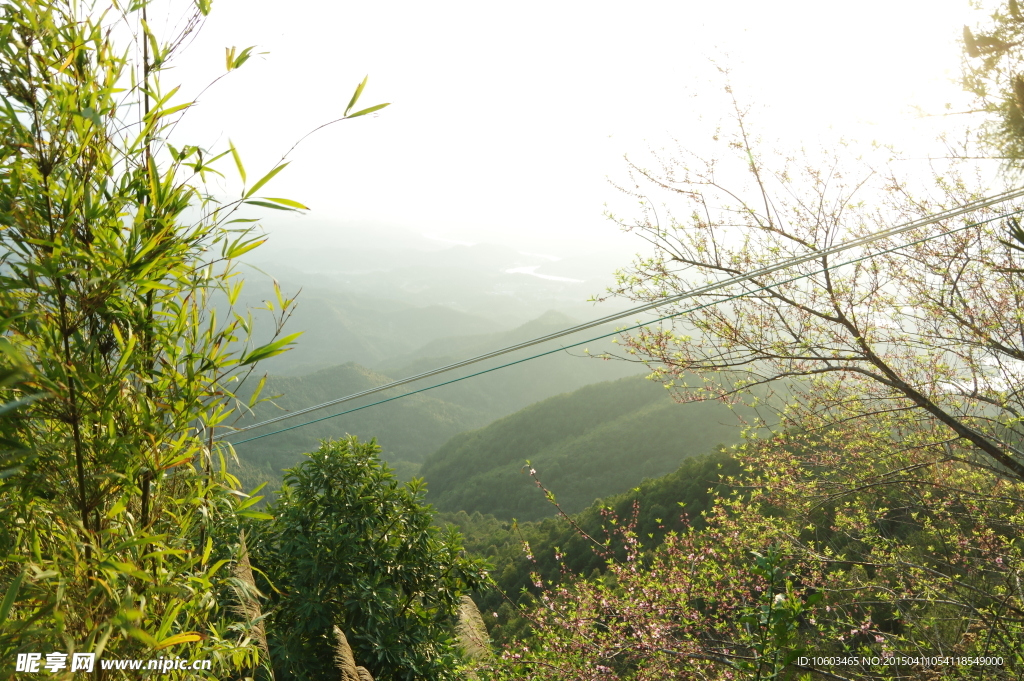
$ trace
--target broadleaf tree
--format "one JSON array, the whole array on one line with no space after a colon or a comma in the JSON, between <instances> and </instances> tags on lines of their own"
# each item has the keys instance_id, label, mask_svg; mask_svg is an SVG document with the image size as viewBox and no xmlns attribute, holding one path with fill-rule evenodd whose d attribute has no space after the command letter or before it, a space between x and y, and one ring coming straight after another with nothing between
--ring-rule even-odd
<instances>
[{"instance_id":1,"label":"broadleaf tree","mask_svg":"<svg viewBox=\"0 0 1024 681\"><path fill-rule=\"evenodd\" d=\"M261 590L271 596L267 628L276 678L315 681L337 678L333 655L333 626L343 629L358 664L366 667L378 681L416 681L457 679L461 661L454 627L461 596L484 583L487 563L463 556L461 538L452 528L438 529L430 506L424 502L425 488L419 479L401 485L379 456L380 448L375 441L361 442L352 435L342 440L326 441L309 458L285 473L285 483L277 500L268 509L275 519L252 533L253 561L267 580Z\"/></svg>"}]
</instances>

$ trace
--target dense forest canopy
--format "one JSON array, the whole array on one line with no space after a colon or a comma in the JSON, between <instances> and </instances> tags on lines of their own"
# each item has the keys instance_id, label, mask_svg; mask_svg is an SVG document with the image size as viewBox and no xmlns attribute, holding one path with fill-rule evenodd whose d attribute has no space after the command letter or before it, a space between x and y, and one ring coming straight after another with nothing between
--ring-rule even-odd
<instances>
[{"instance_id":1,"label":"dense forest canopy","mask_svg":"<svg viewBox=\"0 0 1024 681\"><path fill-rule=\"evenodd\" d=\"M594 500L630 489L646 478L660 477L677 469L686 458L707 452L719 444L733 444L739 440L740 414L720 404L681 405L674 402L662 387L639 376L593 385L537 403L480 430L461 433L428 457L419 471L429 486L428 499L442 512L488 513L502 519L536 520L556 513L523 470L525 461L542 472L549 484L560 490L558 498L565 511L573 514L589 506ZM745 409L750 420L754 413Z\"/></svg>"}]
</instances>

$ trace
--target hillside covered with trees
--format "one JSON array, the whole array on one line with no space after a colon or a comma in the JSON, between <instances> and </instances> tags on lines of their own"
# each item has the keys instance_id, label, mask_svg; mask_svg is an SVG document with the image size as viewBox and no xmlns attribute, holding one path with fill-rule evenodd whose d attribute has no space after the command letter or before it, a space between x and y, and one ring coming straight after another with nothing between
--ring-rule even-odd
<instances>
[{"instance_id":1,"label":"hillside covered with trees","mask_svg":"<svg viewBox=\"0 0 1024 681\"><path fill-rule=\"evenodd\" d=\"M555 513L525 470L534 467L557 493L559 502L568 514L583 510L596 499L628 490L647 478L659 477L676 469L684 459L707 452L719 444L732 444L739 439L738 415L723 405L712 403L677 404L663 387L638 376L587 386L576 391L544 400L480 429L455 436L425 460L420 472L429 487L428 499L441 511L491 514L500 519L536 520Z\"/></svg>"},{"instance_id":2,"label":"hillside covered with trees","mask_svg":"<svg viewBox=\"0 0 1024 681\"><path fill-rule=\"evenodd\" d=\"M586 509L572 514L575 528L564 515L553 515L541 520L522 522L497 518L491 514L464 511L439 513L434 520L440 525L453 525L462 534L466 553L488 560L492 566L492 584L479 587L474 595L492 635L501 642L511 642L516 633L525 633L526 622L512 605L529 606L540 592L535 586L535 575L552 584L576 577L597 575L607 568L607 558L591 546L577 530L603 540L612 529L611 518L635 521L636 536L646 549L652 550L662 543L667 534L685 531L690 527L704 528L704 512L710 510L715 494L728 494L729 486L722 480L740 474L739 462L725 449L686 458L676 470L662 477L645 479L633 489L596 500ZM547 501L550 512L557 513L557 509Z\"/></svg>"}]
</instances>

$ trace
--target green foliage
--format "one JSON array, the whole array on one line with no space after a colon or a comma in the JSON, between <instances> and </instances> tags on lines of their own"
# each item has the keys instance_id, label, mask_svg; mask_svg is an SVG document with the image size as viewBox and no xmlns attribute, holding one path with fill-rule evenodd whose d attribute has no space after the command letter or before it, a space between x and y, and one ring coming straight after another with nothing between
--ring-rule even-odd
<instances>
[{"instance_id":1,"label":"green foliage","mask_svg":"<svg viewBox=\"0 0 1024 681\"><path fill-rule=\"evenodd\" d=\"M98 658L147 659L171 655L213 661L208 678L228 678L253 670L259 663L251 626L230 602L236 581L227 567L237 555L239 517L261 517L226 470L227 446L212 447L209 436L232 413L238 388L257 362L285 351L295 336L277 337L292 301L280 296L274 334L262 344L252 343L248 313L233 305L211 312L213 298L236 300L241 289L234 259L263 243L236 213L243 199L225 203L206 192L205 179L219 157L193 145L173 146L167 138L192 105L161 86L160 73L179 46L187 43L209 9L208 1L186 11L178 34L160 37L151 30L145 1L99 14L92 2L4 0L0 5L0 303L5 363L0 373L0 518L0 678L10 678L16 654L93 652ZM248 199L284 166L279 164L241 196ZM137 40L128 50L111 42L119 34ZM229 70L242 65L249 51L229 61ZM196 678L196 673L173 671L171 678ZM126 672L103 672L103 678L127 678ZM295 201L266 199L288 209Z\"/></svg>"},{"instance_id":2,"label":"green foliage","mask_svg":"<svg viewBox=\"0 0 1024 681\"><path fill-rule=\"evenodd\" d=\"M1016 0L1010 0L1009 5L992 13L986 25L975 30L965 26L963 30L964 59L962 83L965 90L974 95L979 109L988 115L988 120L981 130L981 138L997 155L1005 160L1007 169L1017 170L1024 155L1024 53L1020 50L1024 40L1024 18L1017 8Z\"/></svg>"},{"instance_id":3,"label":"green foliage","mask_svg":"<svg viewBox=\"0 0 1024 681\"><path fill-rule=\"evenodd\" d=\"M253 563L270 579L263 591L270 595L272 609L267 629L277 679L333 679L338 675L333 668L332 626L337 625L345 632L356 660L381 681L401 681L453 679L459 659L453 634L454 617L462 594L480 585L487 566L483 561L461 557L461 541L455 531L443 531L432 524L433 512L423 501L424 489L420 480L401 486L378 456L379 446L352 438L325 443L303 463L287 472L281 495L269 509L276 518L269 527L254 528Z\"/></svg>"},{"instance_id":4,"label":"green foliage","mask_svg":"<svg viewBox=\"0 0 1024 681\"><path fill-rule=\"evenodd\" d=\"M256 665L256 651L215 598L229 552L212 546L231 522L238 499L229 492L236 484L196 429L213 427L227 415L234 382L245 376L240 356L224 350L228 343L241 343L244 352L269 355L285 347L245 348L244 326L233 310L221 324L206 316L204 306L213 292L234 286L230 249L253 242L246 232L226 229L216 204L193 179L212 169L196 149L168 153L157 141L188 105L174 105L156 75L171 50L142 26L149 61L136 65L119 56L102 21L76 3L12 1L0 7L0 126L4 131L0 157L3 271L0 275L0 308L5 319L5 342L18 349L29 368L25 384L4 386L4 402L46 393L5 422L4 432L32 452L6 469L0 488L0 580L6 621L0 635L0 657L10 661L19 652L93 652L99 656L148 658L160 650L214 661L213 675ZM130 69L140 65L146 76L125 94ZM146 104L140 120L124 119L132 104ZM180 216L194 207L205 217L184 224Z\"/></svg>"},{"instance_id":5,"label":"green foliage","mask_svg":"<svg viewBox=\"0 0 1024 681\"><path fill-rule=\"evenodd\" d=\"M769 546L764 553L752 551L751 574L762 579L764 584L756 603L747 605L738 621L745 625L749 638L748 644L754 655L753 661L737 660L736 667L751 673L758 679L777 679L787 673L787 668L795 662L799 656L808 654L808 650L800 645L800 626L813 606L822 600L822 593L813 593L803 597L797 595L793 581L799 576L785 568L787 561L774 546Z\"/></svg>"},{"instance_id":6,"label":"green foliage","mask_svg":"<svg viewBox=\"0 0 1024 681\"><path fill-rule=\"evenodd\" d=\"M430 499L440 510L491 513L503 519L537 520L556 512L523 471L523 460L529 459L548 485L559 490L558 500L567 514L584 510L594 499L626 491L646 478L663 475L677 468L683 459L709 450L721 442L734 442L740 438L736 417L725 405L714 403L676 404L661 386L635 376L595 385L534 404L483 429L457 436L425 460L420 472L430 485Z\"/></svg>"}]
</instances>

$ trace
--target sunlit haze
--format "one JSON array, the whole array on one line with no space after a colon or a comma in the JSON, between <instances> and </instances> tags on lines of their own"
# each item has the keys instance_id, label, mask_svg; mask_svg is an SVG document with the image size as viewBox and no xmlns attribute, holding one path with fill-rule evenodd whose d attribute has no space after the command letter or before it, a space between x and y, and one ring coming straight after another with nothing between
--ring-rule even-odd
<instances>
[{"instance_id":1,"label":"sunlit haze","mask_svg":"<svg viewBox=\"0 0 1024 681\"><path fill-rule=\"evenodd\" d=\"M312 135L292 155L293 164L273 183L273 194L298 199L312 208L308 217L266 221L274 238L292 240L319 233L313 222L400 226L431 240L469 243L494 242L557 256L586 244L632 244L601 216L604 204L622 201L606 179L623 176L623 154L637 155L674 137L699 146L709 126L728 113L722 78L711 61L730 68L737 98L754 106L753 119L765 136L788 144L833 135L889 142L925 152L936 131L956 119L918 119L912 107L939 113L947 101L959 107L963 98L954 82L959 67L961 26L978 18L962 0L919 3L730 2L520 2L509 6L464 2L272 3L261 0L217 0L202 33L166 77L165 84L181 81L194 92L224 71L224 47L256 45L261 54L207 92L174 133L178 139L215 148L234 140L252 177L266 171L302 134L341 115L356 84L368 73L371 79L360 104L393 103L379 114L341 123Z\"/></svg>"}]
</instances>

